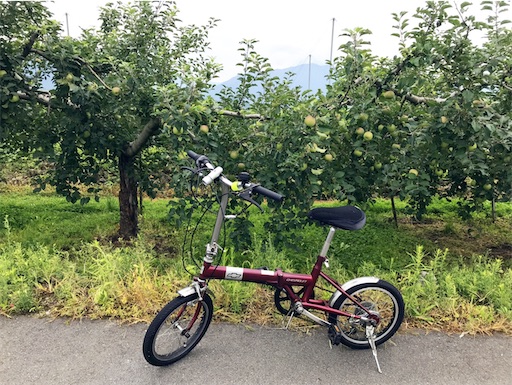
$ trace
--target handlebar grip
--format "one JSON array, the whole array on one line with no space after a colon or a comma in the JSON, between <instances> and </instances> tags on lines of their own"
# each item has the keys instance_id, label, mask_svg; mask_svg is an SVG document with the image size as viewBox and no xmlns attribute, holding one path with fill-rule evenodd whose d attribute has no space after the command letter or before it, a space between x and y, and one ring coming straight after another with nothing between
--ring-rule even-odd
<instances>
[{"instance_id":1,"label":"handlebar grip","mask_svg":"<svg viewBox=\"0 0 512 385\"><path fill-rule=\"evenodd\" d=\"M266 197L274 200L279 202L283 200L284 196L280 194L265 188L261 186L257 186L255 187L254 187L253 191Z\"/></svg>"},{"instance_id":2,"label":"handlebar grip","mask_svg":"<svg viewBox=\"0 0 512 385\"><path fill-rule=\"evenodd\" d=\"M221 175L223 171L222 167L216 167L215 169L211 171L208 175L203 178L202 180L205 185L209 185L210 184Z\"/></svg>"},{"instance_id":3,"label":"handlebar grip","mask_svg":"<svg viewBox=\"0 0 512 385\"><path fill-rule=\"evenodd\" d=\"M201 155L198 154L191 150L188 150L187 152L188 156L194 160L194 161L198 161L197 160Z\"/></svg>"}]
</instances>

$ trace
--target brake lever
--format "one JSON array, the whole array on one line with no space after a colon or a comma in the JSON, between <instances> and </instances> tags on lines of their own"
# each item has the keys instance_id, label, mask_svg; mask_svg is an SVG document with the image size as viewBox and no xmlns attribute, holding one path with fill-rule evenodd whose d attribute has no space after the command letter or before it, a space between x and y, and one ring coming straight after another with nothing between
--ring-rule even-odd
<instances>
[{"instance_id":1,"label":"brake lever","mask_svg":"<svg viewBox=\"0 0 512 385\"><path fill-rule=\"evenodd\" d=\"M240 198L241 198L246 201L247 201L252 204L259 208L262 213L264 212L264 211L260 205L255 201L252 199L251 194L251 190L247 190L238 194Z\"/></svg>"}]
</instances>

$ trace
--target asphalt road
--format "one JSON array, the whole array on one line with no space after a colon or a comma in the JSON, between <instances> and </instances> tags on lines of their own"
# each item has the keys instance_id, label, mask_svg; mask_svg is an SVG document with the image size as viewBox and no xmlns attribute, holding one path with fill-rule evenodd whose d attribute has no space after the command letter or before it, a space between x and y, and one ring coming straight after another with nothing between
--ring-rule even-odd
<instances>
[{"instance_id":1,"label":"asphalt road","mask_svg":"<svg viewBox=\"0 0 512 385\"><path fill-rule=\"evenodd\" d=\"M143 357L141 347L146 325L120 325L112 321L98 320L69 321L60 319L54 321L23 316L12 318L0 317L0 384L10 385L49 384L55 385L88 384L294 384L345 384L368 383L391 384L468 384L512 384L512 337L501 335L473 337L414 331L402 331L377 350L383 373L378 373L370 350L358 351L339 346L330 349L325 331L321 329L308 333L255 326L249 327L225 324L212 324L200 344L185 358L169 367L159 368L147 364Z\"/></svg>"}]
</instances>

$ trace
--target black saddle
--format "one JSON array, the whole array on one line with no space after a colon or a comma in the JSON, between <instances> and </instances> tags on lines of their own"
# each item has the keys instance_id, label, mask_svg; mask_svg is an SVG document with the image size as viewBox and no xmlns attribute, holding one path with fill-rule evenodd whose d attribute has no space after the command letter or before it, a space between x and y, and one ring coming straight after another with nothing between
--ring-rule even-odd
<instances>
[{"instance_id":1,"label":"black saddle","mask_svg":"<svg viewBox=\"0 0 512 385\"><path fill-rule=\"evenodd\" d=\"M312 209L308 214L308 217L313 220L320 222L322 224L329 225L340 229L349 230L359 230L366 224L366 215L362 210L354 206L343 206L341 207L325 207Z\"/></svg>"}]
</instances>

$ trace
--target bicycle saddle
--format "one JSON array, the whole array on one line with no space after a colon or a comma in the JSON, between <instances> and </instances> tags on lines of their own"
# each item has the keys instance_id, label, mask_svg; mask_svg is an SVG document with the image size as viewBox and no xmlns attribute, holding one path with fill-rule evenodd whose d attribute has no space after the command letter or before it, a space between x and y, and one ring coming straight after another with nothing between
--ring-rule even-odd
<instances>
[{"instance_id":1,"label":"bicycle saddle","mask_svg":"<svg viewBox=\"0 0 512 385\"><path fill-rule=\"evenodd\" d=\"M323 224L332 226L336 228L347 230L359 230L366 224L366 215L362 210L354 206L343 206L341 207L325 207L312 209L308 214L308 217Z\"/></svg>"}]
</instances>

